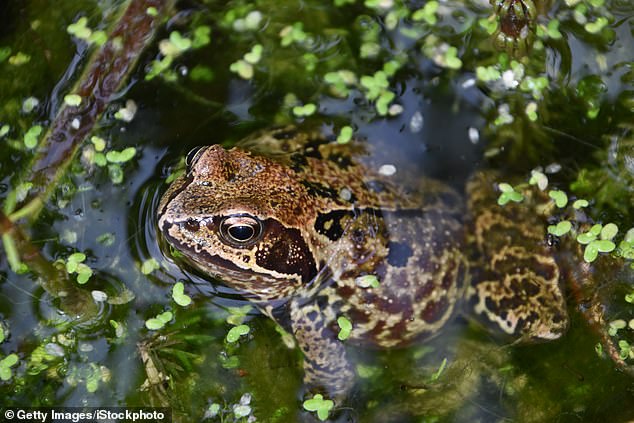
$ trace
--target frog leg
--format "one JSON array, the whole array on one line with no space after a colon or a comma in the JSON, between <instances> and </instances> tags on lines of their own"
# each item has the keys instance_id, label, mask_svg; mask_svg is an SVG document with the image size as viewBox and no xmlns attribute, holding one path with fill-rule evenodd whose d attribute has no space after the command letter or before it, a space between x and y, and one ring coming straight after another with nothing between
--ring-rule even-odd
<instances>
[{"instance_id":1,"label":"frog leg","mask_svg":"<svg viewBox=\"0 0 634 423\"><path fill-rule=\"evenodd\" d=\"M544 222L535 209L539 199L526 192L523 203L508 203L502 207L496 204L498 194L495 190L495 181L500 179L494 174L479 172L469 182L467 187L471 234L469 240L472 253L472 279L467 292L468 300L477 316L522 342L557 339L562 336L568 326L565 298L561 289L562 273L547 241Z\"/></svg>"},{"instance_id":2,"label":"frog leg","mask_svg":"<svg viewBox=\"0 0 634 423\"><path fill-rule=\"evenodd\" d=\"M344 345L328 325L326 314L316 303L300 304L294 300L290 305L291 329L304 356L304 382L309 389L324 390L333 398L344 396L352 387L354 380L354 374L350 364L346 357Z\"/></svg>"}]
</instances>

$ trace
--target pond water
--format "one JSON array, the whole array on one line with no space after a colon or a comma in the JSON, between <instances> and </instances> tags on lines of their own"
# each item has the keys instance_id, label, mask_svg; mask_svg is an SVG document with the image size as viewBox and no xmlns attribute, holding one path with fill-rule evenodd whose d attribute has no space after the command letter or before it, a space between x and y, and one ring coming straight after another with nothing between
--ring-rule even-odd
<instances>
[{"instance_id":1,"label":"pond water","mask_svg":"<svg viewBox=\"0 0 634 423\"><path fill-rule=\"evenodd\" d=\"M172 408L174 421L269 422L317 421L317 413L305 411L301 354L272 322L231 289L185 265L157 232L157 207L172 175L182 170L184 156L197 145L231 145L255 131L278 125L318 128L343 142L347 128L377 151L376 160L396 164L399 171L438 178L460 191L475 169L494 168L523 190L535 168L548 178L550 188L567 192L570 204L554 211L550 225L566 219L586 223L616 224L620 230L613 239L605 230L596 240L618 243L591 265L579 256L570 272L581 280L596 267L593 284L565 288L571 322L567 335L554 342L518 346L459 316L431 340L394 350L347 348L357 374L354 389L329 412L333 421L386 422L452 422L495 421L622 422L634 420L634 349L634 270L631 266L634 240L634 142L632 119L634 108L634 7L629 0L558 0L538 4L520 41L499 46L496 25L502 13L484 1L313 0L181 1L157 11L152 2L136 2L161 21L156 33L135 56L138 61L106 104L68 168L51 182L52 190L39 211L6 221L27 191L34 158L33 136L42 143L62 108L72 106L74 89L129 3L120 1L45 2L8 0L0 11L0 195L3 206L3 246L0 262L0 361L0 391L0 406L147 406ZM89 319L78 319L63 305L68 286L51 289L51 274L14 269L11 257L10 225L17 225L44 261L57 266L96 309ZM230 342L229 331L244 324L249 332ZM571 207L575 198L590 201L585 213ZM561 236L560 248L577 244L569 234ZM25 244L16 252L30 265ZM178 281L184 284L184 294L172 293ZM609 359L611 344L620 363ZM506 0L518 7L529 2Z\"/></svg>"}]
</instances>

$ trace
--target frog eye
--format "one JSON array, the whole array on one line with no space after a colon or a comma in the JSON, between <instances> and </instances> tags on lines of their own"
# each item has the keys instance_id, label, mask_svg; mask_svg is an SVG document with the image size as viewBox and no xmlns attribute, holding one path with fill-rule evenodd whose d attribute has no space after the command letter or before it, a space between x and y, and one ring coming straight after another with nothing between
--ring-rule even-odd
<instances>
[{"instance_id":1,"label":"frog eye","mask_svg":"<svg viewBox=\"0 0 634 423\"><path fill-rule=\"evenodd\" d=\"M198 157L200 152L206 147L202 146L197 146L190 150L186 157L185 162L185 163L187 167L191 167Z\"/></svg>"},{"instance_id":2,"label":"frog eye","mask_svg":"<svg viewBox=\"0 0 634 423\"><path fill-rule=\"evenodd\" d=\"M262 231L262 223L256 218L249 215L238 215L228 217L223 220L220 225L220 233L223 240L236 246L242 246L251 244L258 239Z\"/></svg>"}]
</instances>

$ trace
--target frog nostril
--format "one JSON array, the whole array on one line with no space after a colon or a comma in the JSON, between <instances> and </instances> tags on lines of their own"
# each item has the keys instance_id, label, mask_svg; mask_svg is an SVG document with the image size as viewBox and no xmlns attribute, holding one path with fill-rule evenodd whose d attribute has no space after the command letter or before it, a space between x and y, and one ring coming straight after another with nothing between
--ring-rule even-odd
<instances>
[{"instance_id":1,"label":"frog nostril","mask_svg":"<svg viewBox=\"0 0 634 423\"><path fill-rule=\"evenodd\" d=\"M200 228L200 224L197 220L193 218L189 218L184 224L184 228L188 231L193 232L197 232Z\"/></svg>"}]
</instances>

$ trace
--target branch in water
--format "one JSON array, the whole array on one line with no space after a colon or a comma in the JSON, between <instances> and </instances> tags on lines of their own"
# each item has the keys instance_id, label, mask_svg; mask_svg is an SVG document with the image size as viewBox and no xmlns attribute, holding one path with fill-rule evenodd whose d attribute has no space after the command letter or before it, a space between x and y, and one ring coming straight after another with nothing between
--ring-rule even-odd
<instances>
[{"instance_id":1,"label":"branch in water","mask_svg":"<svg viewBox=\"0 0 634 423\"><path fill-rule=\"evenodd\" d=\"M31 171L25 179L34 185L22 206L29 210L29 218L34 221L69 165L82 142L91 132L106 107L113 97L123 86L129 75L134 69L141 52L149 45L156 33L157 28L172 9L173 1L151 0L131 0L112 30L106 43L93 54L82 75L71 91L81 97L81 103L77 106L62 105L55 119L52 123L30 166ZM148 14L147 11L151 6L157 10L158 14Z\"/></svg>"}]
</instances>

